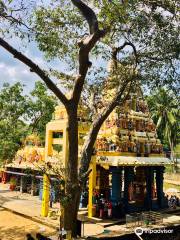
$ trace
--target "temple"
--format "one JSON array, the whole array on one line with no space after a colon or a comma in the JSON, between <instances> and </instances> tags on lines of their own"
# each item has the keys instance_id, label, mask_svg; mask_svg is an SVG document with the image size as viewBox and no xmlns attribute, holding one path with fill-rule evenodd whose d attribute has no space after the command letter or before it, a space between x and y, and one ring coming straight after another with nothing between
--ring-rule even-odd
<instances>
[{"instance_id":1,"label":"temple","mask_svg":"<svg viewBox=\"0 0 180 240\"><path fill-rule=\"evenodd\" d=\"M149 210L155 210L167 207L167 200L164 195L163 190L163 176L166 164L169 164L169 160L165 156L163 152L163 147L157 135L156 127L151 118L150 113L142 92L139 82L137 81L132 88L128 98L123 104L119 104L104 122L99 132L96 142L96 155L92 157L91 165L92 171L89 180L89 190L88 213L89 217L98 216L103 217L103 215L108 216L107 211L109 208L109 215L118 218L122 217L127 213ZM116 69L116 64L112 59L108 66L109 77L106 82L107 88L105 93L109 96L103 101L105 106L112 97L116 91L113 85L113 81L117 79L117 75L112 74ZM126 70L131 74L133 68L129 67ZM118 67L122 68L122 64Z\"/></svg>"},{"instance_id":2,"label":"temple","mask_svg":"<svg viewBox=\"0 0 180 240\"><path fill-rule=\"evenodd\" d=\"M97 195L102 195L107 201L111 201L112 205L112 215L116 217L120 217L127 213L148 210L156 210L162 208L167 207L167 203L163 191L163 174L165 169L165 165L170 163L163 153L163 147L160 141L157 137L156 128L150 116L147 106L140 91L138 93L133 91L122 107L117 107L109 116L103 124L96 140L96 154L92 159L91 165L92 169L89 184L89 205L88 212L90 217L97 215L96 202Z\"/></svg>"},{"instance_id":3,"label":"temple","mask_svg":"<svg viewBox=\"0 0 180 240\"><path fill-rule=\"evenodd\" d=\"M96 141L94 153L91 160L90 167L92 170L89 177L88 186L88 217L103 217L104 211L108 209L112 210L108 216L118 218L127 213L148 210L155 210L167 207L167 202L163 192L163 176L166 164L169 164L169 160L165 156L163 152L163 147L157 136L156 127L152 120L146 103L139 86L133 89L128 99L124 102L123 106L116 107L103 124L100 130ZM59 164L66 168L68 156L67 117L67 113L62 104L56 107L52 120L46 125L46 139L45 148L39 147L39 141L37 136L31 136L27 138L22 149L17 152L15 159L12 163L6 165L3 174L2 181L6 182L8 178L16 179L16 185L20 185L20 191L27 191L27 185L29 186L31 194L39 194L42 201L42 215L47 217L50 197L50 183L45 174L42 177L42 167L44 163ZM78 109L79 137L79 156L87 133L92 122L87 118L88 115L85 108ZM52 183L56 177L55 173L51 173ZM54 202L56 198L56 193L54 193ZM29 179L24 181L26 175Z\"/></svg>"}]
</instances>

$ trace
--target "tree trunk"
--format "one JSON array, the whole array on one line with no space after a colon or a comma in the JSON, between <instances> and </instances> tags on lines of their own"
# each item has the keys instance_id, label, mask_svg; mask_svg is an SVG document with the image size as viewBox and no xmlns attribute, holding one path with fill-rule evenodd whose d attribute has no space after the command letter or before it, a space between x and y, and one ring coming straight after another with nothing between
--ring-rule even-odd
<instances>
[{"instance_id":1,"label":"tree trunk","mask_svg":"<svg viewBox=\"0 0 180 240\"><path fill-rule=\"evenodd\" d=\"M68 204L63 207L63 226L66 231L71 231L72 237L76 237L77 235L77 221L79 205L80 194L80 190L73 193L70 190L69 193L70 195L71 193L74 198Z\"/></svg>"},{"instance_id":2,"label":"tree trunk","mask_svg":"<svg viewBox=\"0 0 180 240\"><path fill-rule=\"evenodd\" d=\"M68 113L68 140L69 144L68 146L69 150L69 154L66 168L67 167L65 175L65 192L66 202L63 207L63 215L62 219L63 223L63 226L65 230L69 230L72 232L72 236L76 236L76 230L77 216L79 205L81 190L78 179L78 128L77 111L77 107L72 104L71 105L69 109L67 109Z\"/></svg>"},{"instance_id":3,"label":"tree trunk","mask_svg":"<svg viewBox=\"0 0 180 240\"><path fill-rule=\"evenodd\" d=\"M79 175L81 180L84 181L86 181L86 174L89 168L89 164L91 160L91 157L93 153L93 148L99 131L103 123L109 115L114 109L117 105L123 105L124 102L129 94L129 89L126 94L125 91L127 88L129 83L132 83L132 79L131 81L127 81L123 83L123 84L114 98L108 105L104 110L93 122L90 130L86 140L84 144L83 149L81 154L80 165Z\"/></svg>"}]
</instances>

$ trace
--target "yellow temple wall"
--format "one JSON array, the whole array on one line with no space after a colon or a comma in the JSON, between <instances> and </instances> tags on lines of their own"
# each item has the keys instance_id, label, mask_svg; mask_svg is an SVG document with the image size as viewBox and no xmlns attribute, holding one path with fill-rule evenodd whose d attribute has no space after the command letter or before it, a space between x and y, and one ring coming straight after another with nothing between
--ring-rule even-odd
<instances>
[{"instance_id":1,"label":"yellow temple wall","mask_svg":"<svg viewBox=\"0 0 180 240\"><path fill-rule=\"evenodd\" d=\"M63 120L57 120L49 122L46 126L46 136L45 153L45 161L48 161L48 157L53 157L53 149L52 145L54 144L58 144L62 145L62 160L63 160L62 164L65 166L67 162L68 154L67 145L68 147L67 129L67 121ZM53 138L53 132L62 132L63 136L61 139L57 138Z\"/></svg>"}]
</instances>

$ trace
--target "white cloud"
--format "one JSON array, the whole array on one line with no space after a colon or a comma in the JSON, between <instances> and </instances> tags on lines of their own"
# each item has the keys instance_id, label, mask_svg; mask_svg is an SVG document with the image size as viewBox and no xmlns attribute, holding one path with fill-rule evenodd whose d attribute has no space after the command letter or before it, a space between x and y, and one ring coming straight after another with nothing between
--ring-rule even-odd
<instances>
[{"instance_id":1,"label":"white cloud","mask_svg":"<svg viewBox=\"0 0 180 240\"><path fill-rule=\"evenodd\" d=\"M0 48L0 88L2 87L4 83L8 83L13 84L18 81L25 85L24 89L26 93L30 92L34 87L35 81L40 79L39 78L35 73L30 72L29 68L25 65L13 57L12 55L2 48ZM42 65L44 64L43 58L41 54L36 47L35 44L31 44L25 49L21 49L22 52L29 57L34 60L37 64ZM14 41L10 40L11 44L19 50L19 42L15 40Z\"/></svg>"},{"instance_id":2,"label":"white cloud","mask_svg":"<svg viewBox=\"0 0 180 240\"><path fill-rule=\"evenodd\" d=\"M30 72L28 68L20 62L19 62L8 54L7 52L1 50L0 48L0 88L2 87L4 83L8 83L13 84L18 81L25 85L26 85L25 90L26 94L27 93L32 90L34 86L35 80L38 80L38 78L34 73Z\"/></svg>"},{"instance_id":3,"label":"white cloud","mask_svg":"<svg viewBox=\"0 0 180 240\"><path fill-rule=\"evenodd\" d=\"M26 86L24 89L26 93L30 92L34 87L35 81L40 80L40 79L35 73L31 72L30 71L28 67L21 62L15 58L9 53L7 51L0 47L0 90L3 85L6 82L13 84L18 81L25 85ZM19 39L11 39L10 38L9 43L19 51L20 51L31 59L43 69L48 69L48 66L52 68L54 67L63 71L65 70L65 65L63 61L55 60L47 63L43 57L43 53L38 50L36 43L31 43L25 47L21 43Z\"/></svg>"},{"instance_id":4,"label":"white cloud","mask_svg":"<svg viewBox=\"0 0 180 240\"><path fill-rule=\"evenodd\" d=\"M8 66L6 66L5 69L10 77L11 78L15 78L17 73L17 69L14 67L8 68Z\"/></svg>"}]
</instances>

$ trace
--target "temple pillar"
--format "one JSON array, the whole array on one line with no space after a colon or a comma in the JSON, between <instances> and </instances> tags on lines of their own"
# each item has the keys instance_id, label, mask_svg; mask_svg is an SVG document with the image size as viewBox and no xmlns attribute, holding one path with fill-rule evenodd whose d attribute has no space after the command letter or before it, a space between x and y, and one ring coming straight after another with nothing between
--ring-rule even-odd
<instances>
[{"instance_id":1,"label":"temple pillar","mask_svg":"<svg viewBox=\"0 0 180 240\"><path fill-rule=\"evenodd\" d=\"M31 195L34 196L35 194L36 186L35 182L35 178L32 178L31 185Z\"/></svg>"},{"instance_id":2,"label":"temple pillar","mask_svg":"<svg viewBox=\"0 0 180 240\"><path fill-rule=\"evenodd\" d=\"M49 207L50 193L50 182L48 177L47 174L44 174L43 177L43 188L42 201L42 205L41 214L43 217L47 217L49 211Z\"/></svg>"},{"instance_id":3,"label":"temple pillar","mask_svg":"<svg viewBox=\"0 0 180 240\"><path fill-rule=\"evenodd\" d=\"M152 190L153 184L154 172L153 167L146 167L146 172L145 170L146 176L146 190L145 205L144 203L146 210L152 210Z\"/></svg>"},{"instance_id":4,"label":"temple pillar","mask_svg":"<svg viewBox=\"0 0 180 240\"><path fill-rule=\"evenodd\" d=\"M8 177L7 173L3 171L2 174L2 183L5 184L6 184Z\"/></svg>"},{"instance_id":5,"label":"temple pillar","mask_svg":"<svg viewBox=\"0 0 180 240\"><path fill-rule=\"evenodd\" d=\"M26 176L21 176L20 179L20 191L21 193L26 192L27 192L27 185Z\"/></svg>"},{"instance_id":6,"label":"temple pillar","mask_svg":"<svg viewBox=\"0 0 180 240\"><path fill-rule=\"evenodd\" d=\"M112 175L112 186L111 193L112 211L112 216L116 218L118 218L122 217L123 213L121 198L122 186L122 168L116 167L111 166L110 169L109 169Z\"/></svg>"},{"instance_id":7,"label":"temple pillar","mask_svg":"<svg viewBox=\"0 0 180 240\"><path fill-rule=\"evenodd\" d=\"M164 177L163 179L164 169L165 169L164 166L160 166L156 167L156 180L157 196L157 201L159 208L161 208L165 207L164 195L163 190L163 181Z\"/></svg>"},{"instance_id":8,"label":"temple pillar","mask_svg":"<svg viewBox=\"0 0 180 240\"><path fill-rule=\"evenodd\" d=\"M131 182L133 181L134 177L134 167L124 167L124 204L125 212L128 212L129 206L129 187Z\"/></svg>"},{"instance_id":9,"label":"temple pillar","mask_svg":"<svg viewBox=\"0 0 180 240\"><path fill-rule=\"evenodd\" d=\"M90 168L92 170L89 175L89 192L88 207L88 217L90 217L90 218L94 216L96 214L92 211L94 211L93 208L93 192L96 186L96 158L94 157L91 159Z\"/></svg>"},{"instance_id":10,"label":"temple pillar","mask_svg":"<svg viewBox=\"0 0 180 240\"><path fill-rule=\"evenodd\" d=\"M136 111L137 100L137 96L135 95L133 95L132 100L132 110Z\"/></svg>"},{"instance_id":11,"label":"temple pillar","mask_svg":"<svg viewBox=\"0 0 180 240\"><path fill-rule=\"evenodd\" d=\"M110 167L110 171L112 174L112 184L111 201L114 202L119 202L121 198L122 184L122 168L114 167Z\"/></svg>"}]
</instances>

